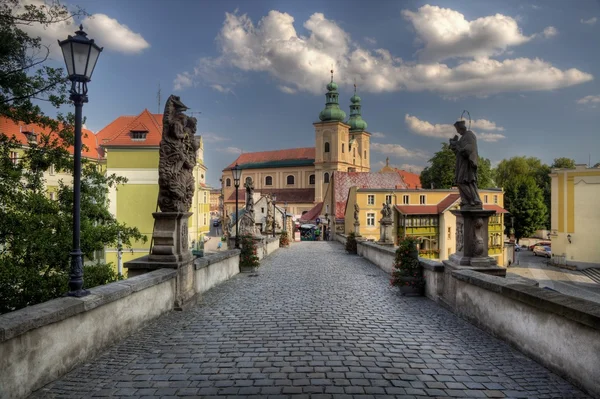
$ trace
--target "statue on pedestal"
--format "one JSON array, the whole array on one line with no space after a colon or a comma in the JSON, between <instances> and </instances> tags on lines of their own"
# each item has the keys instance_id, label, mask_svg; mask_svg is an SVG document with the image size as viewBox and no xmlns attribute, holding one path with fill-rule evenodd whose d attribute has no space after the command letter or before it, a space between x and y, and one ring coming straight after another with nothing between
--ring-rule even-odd
<instances>
[{"instance_id":1,"label":"statue on pedestal","mask_svg":"<svg viewBox=\"0 0 600 399\"><path fill-rule=\"evenodd\" d=\"M482 209L482 203L477 189L478 167L478 155L477 142L475 134L466 128L466 124L464 120L460 120L453 125L461 137L455 136L450 140L450 148L456 155L456 160L455 181L458 187L461 199L461 208Z\"/></svg>"},{"instance_id":2,"label":"statue on pedestal","mask_svg":"<svg viewBox=\"0 0 600 399\"><path fill-rule=\"evenodd\" d=\"M355 203L354 206L354 224L356 225L360 225L359 218L360 207L359 207L358 203Z\"/></svg>"},{"instance_id":3,"label":"statue on pedestal","mask_svg":"<svg viewBox=\"0 0 600 399\"><path fill-rule=\"evenodd\" d=\"M381 211L382 217L381 222L392 222L392 213L390 205L386 202L387 203L383 203L383 206Z\"/></svg>"},{"instance_id":4,"label":"statue on pedestal","mask_svg":"<svg viewBox=\"0 0 600 399\"><path fill-rule=\"evenodd\" d=\"M265 229L263 229L267 232L272 232L274 219L272 203L272 198L270 194L266 194L268 195L265 195L266 201L267 214L265 220Z\"/></svg>"},{"instance_id":5,"label":"statue on pedestal","mask_svg":"<svg viewBox=\"0 0 600 399\"><path fill-rule=\"evenodd\" d=\"M257 237L261 237L260 232L256 226L255 222L254 203L254 187L252 178L248 177L245 182L246 194L246 202L245 211L239 221L239 227L238 227L240 236L249 235Z\"/></svg>"},{"instance_id":6,"label":"statue on pedestal","mask_svg":"<svg viewBox=\"0 0 600 399\"><path fill-rule=\"evenodd\" d=\"M379 244L386 245L393 245L392 224L393 226L392 211L390 206L387 202L382 204L382 209L381 211L382 217L380 221L380 235Z\"/></svg>"}]
</instances>

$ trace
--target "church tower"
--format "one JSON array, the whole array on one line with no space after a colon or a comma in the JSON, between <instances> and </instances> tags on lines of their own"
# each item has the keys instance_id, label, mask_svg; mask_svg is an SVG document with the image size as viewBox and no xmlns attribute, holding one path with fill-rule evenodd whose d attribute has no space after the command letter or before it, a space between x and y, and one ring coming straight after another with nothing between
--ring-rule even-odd
<instances>
[{"instance_id":1,"label":"church tower","mask_svg":"<svg viewBox=\"0 0 600 399\"><path fill-rule=\"evenodd\" d=\"M316 139L315 150L315 202L321 202L322 201L334 171L345 171L352 167L352 161L350 149L350 140L349 125L343 122L346 117L345 112L339 108L339 99L338 86L333 80L333 70L331 70L331 82L327 85L326 102L325 108L320 112L319 116L320 122L314 122Z\"/></svg>"},{"instance_id":2,"label":"church tower","mask_svg":"<svg viewBox=\"0 0 600 399\"><path fill-rule=\"evenodd\" d=\"M361 110L361 99L356 93L356 83L354 86L354 94L351 98L350 115L348 122L349 127L349 150L351 157L352 167L354 171L361 172L370 172L370 138L371 134L366 131L367 123L362 119Z\"/></svg>"}]
</instances>

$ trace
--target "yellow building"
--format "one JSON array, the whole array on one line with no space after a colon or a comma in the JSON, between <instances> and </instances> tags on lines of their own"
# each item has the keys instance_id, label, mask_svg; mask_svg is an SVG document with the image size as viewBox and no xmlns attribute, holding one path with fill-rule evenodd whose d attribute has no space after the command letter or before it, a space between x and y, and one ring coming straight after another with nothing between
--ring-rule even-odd
<instances>
[{"instance_id":1,"label":"yellow building","mask_svg":"<svg viewBox=\"0 0 600 399\"><path fill-rule=\"evenodd\" d=\"M153 114L146 110L136 116L120 116L96 134L106 160L107 173L125 177L128 181L124 184L109 189L109 209L119 222L138 228L147 238L147 243L135 242L131 249L127 248L122 251L121 263L143 256L149 252L154 225L153 213L158 211L158 179L159 147L162 135L162 114ZM197 162L193 172L196 190L190 211L194 214L189 218L189 236L190 244L201 239L202 235L209 231L210 215L210 194L205 182L207 170L203 162L203 143L201 137L196 136L200 145L197 155ZM106 248L106 261L118 265L118 253L116 248Z\"/></svg>"},{"instance_id":2,"label":"yellow building","mask_svg":"<svg viewBox=\"0 0 600 399\"><path fill-rule=\"evenodd\" d=\"M600 207L597 202L600 197L600 168L588 168L584 165L577 165L575 169L553 169L551 175L551 236L553 261L560 264L568 263L575 264L600 264L600 228Z\"/></svg>"},{"instance_id":3,"label":"yellow building","mask_svg":"<svg viewBox=\"0 0 600 399\"><path fill-rule=\"evenodd\" d=\"M432 259L447 260L452 253L456 252L456 218L450 211L459 208L460 197L457 190L449 189L378 189L353 186L349 191L346 207L344 224L346 233L354 231L354 204L358 203L359 207L360 235L367 239L379 240L380 228L381 210L384 203L392 204L394 211L393 216L394 226L393 230L394 242L398 243L398 237L411 236L420 240L419 246L420 256ZM484 209L495 210L496 214L490 217L488 225L488 238L489 256L494 257L500 266L504 264L503 251L503 216L506 212L503 208L503 191L499 189L481 189L480 195L484 204Z\"/></svg>"}]
</instances>

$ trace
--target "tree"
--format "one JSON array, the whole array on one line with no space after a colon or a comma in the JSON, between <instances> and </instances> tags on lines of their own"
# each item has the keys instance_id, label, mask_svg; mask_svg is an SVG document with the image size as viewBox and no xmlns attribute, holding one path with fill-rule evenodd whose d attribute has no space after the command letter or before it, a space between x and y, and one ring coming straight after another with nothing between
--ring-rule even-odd
<instances>
[{"instance_id":1,"label":"tree","mask_svg":"<svg viewBox=\"0 0 600 399\"><path fill-rule=\"evenodd\" d=\"M433 158L429 160L430 165L423 170L420 177L423 188L428 188L447 189L455 186L455 180L456 158L454 153L447 143L442 143L442 149L434 154ZM479 157L478 168L478 187L483 188L489 188L494 186L491 163L488 159Z\"/></svg>"},{"instance_id":2,"label":"tree","mask_svg":"<svg viewBox=\"0 0 600 399\"><path fill-rule=\"evenodd\" d=\"M551 168L557 168L574 169L576 166L575 161L572 159L564 157L558 157L560 158L555 158L552 165L551 164Z\"/></svg>"},{"instance_id":3,"label":"tree","mask_svg":"<svg viewBox=\"0 0 600 399\"><path fill-rule=\"evenodd\" d=\"M596 163L593 167L594 168L600 168L600 162Z\"/></svg>"},{"instance_id":4,"label":"tree","mask_svg":"<svg viewBox=\"0 0 600 399\"><path fill-rule=\"evenodd\" d=\"M536 230L544 227L547 216L547 209L544 203L543 192L539 187L532 176L519 176L512 181L505 189L505 207L514 219L515 238L518 240L523 237L528 237L534 234ZM509 226L511 222L510 218L504 218Z\"/></svg>"},{"instance_id":5,"label":"tree","mask_svg":"<svg viewBox=\"0 0 600 399\"><path fill-rule=\"evenodd\" d=\"M44 65L50 53L50 49L43 45L40 37L32 37L24 30L28 26L39 24L46 28L57 24L70 23L74 16L88 15L84 11L78 8L72 11L56 0L52 0L46 4L24 4L19 0L0 0L0 116L4 116L16 121L27 123L35 123L56 128L56 121L45 116L34 102L45 101L57 107L67 102L68 85L62 68L54 68Z\"/></svg>"}]
</instances>

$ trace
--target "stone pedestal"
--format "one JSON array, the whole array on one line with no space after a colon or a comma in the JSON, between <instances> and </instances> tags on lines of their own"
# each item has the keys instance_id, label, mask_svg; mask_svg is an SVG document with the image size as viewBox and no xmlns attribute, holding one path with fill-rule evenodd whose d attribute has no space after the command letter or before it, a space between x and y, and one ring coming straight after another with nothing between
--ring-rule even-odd
<instances>
[{"instance_id":1,"label":"stone pedestal","mask_svg":"<svg viewBox=\"0 0 600 399\"><path fill-rule=\"evenodd\" d=\"M359 237L361 236L360 231L360 223L356 221L354 223L354 229L355 237Z\"/></svg>"},{"instance_id":2,"label":"stone pedestal","mask_svg":"<svg viewBox=\"0 0 600 399\"><path fill-rule=\"evenodd\" d=\"M393 225L393 220L380 219L380 238L378 242L379 245L394 245L393 234L392 235Z\"/></svg>"},{"instance_id":3,"label":"stone pedestal","mask_svg":"<svg viewBox=\"0 0 600 399\"><path fill-rule=\"evenodd\" d=\"M128 276L132 277L163 268L170 268L177 269L175 309L180 310L192 305L194 301L194 283L195 273L191 251L188 245L188 219L193 213L167 212L157 212L153 214L155 221L153 237L153 245L150 254L125 263L124 265L128 270Z\"/></svg>"},{"instance_id":4,"label":"stone pedestal","mask_svg":"<svg viewBox=\"0 0 600 399\"><path fill-rule=\"evenodd\" d=\"M501 277L506 277L506 269L497 266L496 260L488 255L488 218L496 212L492 210L472 209L466 210L454 210L450 211L456 216L456 253L450 255L450 259L443 262L445 267L444 270L443 303L454 309L456 291L455 280L452 276L453 271L466 269Z\"/></svg>"}]
</instances>

